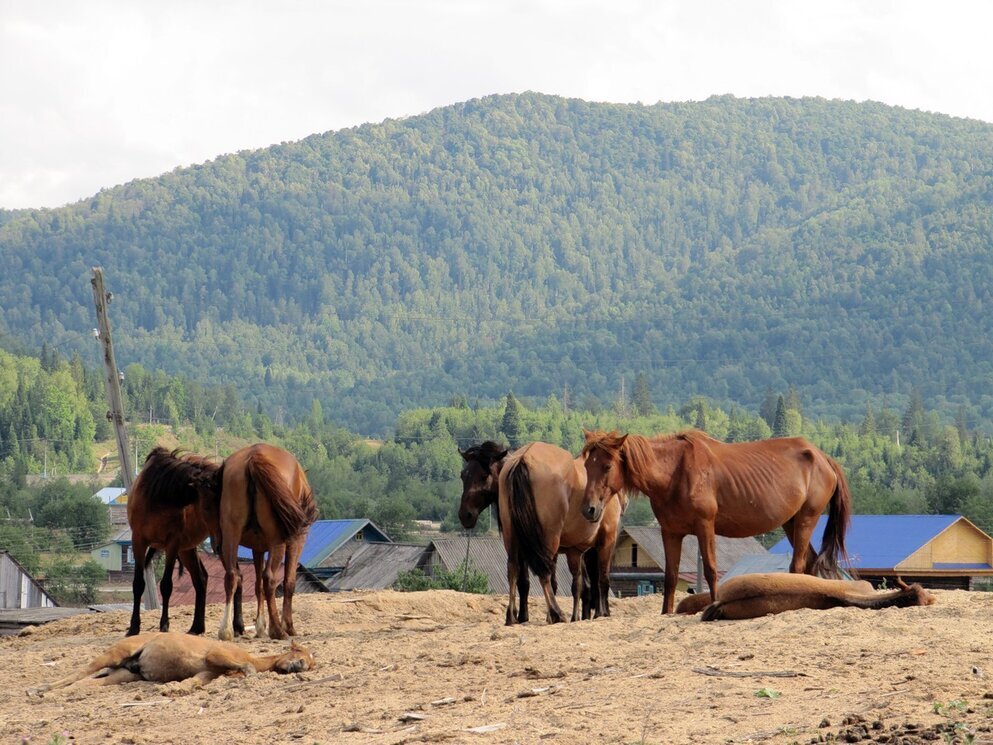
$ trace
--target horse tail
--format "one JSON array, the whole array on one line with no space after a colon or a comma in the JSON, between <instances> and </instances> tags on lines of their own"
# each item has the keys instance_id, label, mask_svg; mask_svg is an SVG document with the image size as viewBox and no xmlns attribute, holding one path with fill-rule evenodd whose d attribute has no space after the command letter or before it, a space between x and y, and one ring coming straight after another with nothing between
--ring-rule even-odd
<instances>
[{"instance_id":1,"label":"horse tail","mask_svg":"<svg viewBox=\"0 0 993 745\"><path fill-rule=\"evenodd\" d=\"M160 446L150 451L141 472L132 487L133 498L143 498L150 505L178 509L194 504L200 499L202 493L215 494L219 492L220 482L218 476L221 466L205 458L190 454L181 456L179 450L170 451Z\"/></svg>"},{"instance_id":2,"label":"horse tail","mask_svg":"<svg viewBox=\"0 0 993 745\"><path fill-rule=\"evenodd\" d=\"M843 560L850 565L844 543L845 534L850 523L851 511L851 496L844 472L836 461L828 457L828 461L836 476L837 483L830 501L828 517L823 536L820 552L814 563L812 573L817 576L842 577L838 560Z\"/></svg>"},{"instance_id":3,"label":"horse tail","mask_svg":"<svg viewBox=\"0 0 993 745\"><path fill-rule=\"evenodd\" d=\"M726 619L722 608L722 601L717 601L707 605L703 610L701 620L706 622Z\"/></svg>"},{"instance_id":4,"label":"horse tail","mask_svg":"<svg viewBox=\"0 0 993 745\"><path fill-rule=\"evenodd\" d=\"M885 592L878 592L871 595L846 595L844 605L873 610L889 607L908 607L932 605L935 601L934 596L927 592L920 584L915 583L901 589Z\"/></svg>"},{"instance_id":5,"label":"horse tail","mask_svg":"<svg viewBox=\"0 0 993 745\"><path fill-rule=\"evenodd\" d=\"M519 553L533 573L539 577L554 576L555 558L547 549L543 528L538 519L528 466L522 457L510 467L506 477L510 510L510 527L513 532Z\"/></svg>"},{"instance_id":6,"label":"horse tail","mask_svg":"<svg viewBox=\"0 0 993 745\"><path fill-rule=\"evenodd\" d=\"M253 452L246 461L246 478L250 505L254 508L255 498L260 491L270 502L279 531L284 541L303 532L316 519L317 511L310 488L305 479L303 492L299 495L293 492L276 465L257 452Z\"/></svg>"}]
</instances>

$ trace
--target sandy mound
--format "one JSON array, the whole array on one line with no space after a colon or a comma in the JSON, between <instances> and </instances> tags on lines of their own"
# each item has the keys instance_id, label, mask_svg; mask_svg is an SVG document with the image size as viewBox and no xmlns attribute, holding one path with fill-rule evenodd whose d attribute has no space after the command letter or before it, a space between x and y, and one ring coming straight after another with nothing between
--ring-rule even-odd
<instances>
[{"instance_id":1,"label":"sandy mound","mask_svg":"<svg viewBox=\"0 0 993 745\"><path fill-rule=\"evenodd\" d=\"M657 596L612 602L612 618L554 626L543 624L543 604L533 602L531 624L504 628L504 598L434 591L408 594L389 592L296 596L296 622L301 642L316 653L320 668L298 676L255 675L245 679L222 679L194 691L181 684L70 689L28 699L24 689L65 675L123 635L128 613L98 614L68 619L0 642L0 684L7 693L0 705L0 727L8 742L46 743L61 732L81 743L366 743L436 742L807 743L820 737L883 742L968 741L993 743L993 594L939 591L937 606L911 609L799 611L761 619L703 624L695 617L661 617ZM273 653L286 643L250 639L240 642L256 653ZM192 619L187 608L173 614L173 629L185 629ZM216 629L221 609L208 608L208 629ZM145 614L145 629L155 628L154 614Z\"/></svg>"}]
</instances>

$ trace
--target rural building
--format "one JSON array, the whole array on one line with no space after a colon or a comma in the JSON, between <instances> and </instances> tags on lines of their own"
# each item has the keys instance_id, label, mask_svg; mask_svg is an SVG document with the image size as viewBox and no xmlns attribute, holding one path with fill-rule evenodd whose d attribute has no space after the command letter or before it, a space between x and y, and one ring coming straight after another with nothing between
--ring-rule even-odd
<instances>
[{"instance_id":1,"label":"rural building","mask_svg":"<svg viewBox=\"0 0 993 745\"><path fill-rule=\"evenodd\" d=\"M130 528L126 528L119 531L106 543L91 550L90 557L108 572L110 578L120 578L124 575L130 575L134 569L134 559L132 547L132 534Z\"/></svg>"},{"instance_id":2,"label":"rural building","mask_svg":"<svg viewBox=\"0 0 993 745\"><path fill-rule=\"evenodd\" d=\"M891 587L897 577L908 583L917 582L927 587L943 589L971 589L974 579L982 577L993 577L993 539L961 515L855 515L844 540L852 567L861 579L866 579L878 586L886 581ZM819 550L827 517L822 516L817 523L811 543ZM788 553L792 550L785 537L769 551L776 553Z\"/></svg>"},{"instance_id":3,"label":"rural building","mask_svg":"<svg viewBox=\"0 0 993 745\"><path fill-rule=\"evenodd\" d=\"M490 536L472 537L469 543L469 564L486 576L490 594L507 595L509 586L507 578L507 555L501 538ZM437 566L449 571L457 571L466 558L467 540L464 535L435 539L427 548L422 567L429 576ZM557 561L556 576L558 596L571 597L571 588L572 576L569 570L565 556L560 554ZM532 573L528 596L543 597L542 588Z\"/></svg>"},{"instance_id":4,"label":"rural building","mask_svg":"<svg viewBox=\"0 0 993 745\"><path fill-rule=\"evenodd\" d=\"M220 604L226 601L224 585L225 571L220 556L199 551L199 555L208 573L206 604L216 603ZM195 590L188 573L184 571L182 576L174 576L173 591L170 600L170 606L195 605ZM255 601L256 597L255 587L256 575L253 560L238 560L239 567L242 577L242 605ZM295 593L326 592L322 583L302 567L298 567ZM283 573L281 568L276 575L277 587L277 595L281 595L281 587ZM246 611L245 622L250 624L254 619L254 610Z\"/></svg>"},{"instance_id":5,"label":"rural building","mask_svg":"<svg viewBox=\"0 0 993 745\"><path fill-rule=\"evenodd\" d=\"M766 573L789 573L792 559L792 553L769 553L763 554L746 555L737 562L721 577L721 581L725 581L734 577L745 574ZM843 578L851 580L851 576L843 567L841 571Z\"/></svg>"},{"instance_id":6,"label":"rural building","mask_svg":"<svg viewBox=\"0 0 993 745\"><path fill-rule=\"evenodd\" d=\"M128 526L127 515L127 494L126 489L119 487L104 487L94 494L93 496L98 499L107 506L110 523L113 527Z\"/></svg>"},{"instance_id":7,"label":"rural building","mask_svg":"<svg viewBox=\"0 0 993 745\"><path fill-rule=\"evenodd\" d=\"M392 543L391 539L369 519L340 519L338 520L318 520L311 525L300 558L300 566L305 568L322 581L329 579L343 569L350 555L363 543ZM239 551L239 559L251 559L251 550L240 546Z\"/></svg>"},{"instance_id":8,"label":"rural building","mask_svg":"<svg viewBox=\"0 0 993 745\"><path fill-rule=\"evenodd\" d=\"M395 543L373 543L361 542L356 545L349 545L349 554L341 570L324 583L327 589L333 592L362 589L387 589L393 586L401 572L412 570L421 566L425 559L426 547L422 545Z\"/></svg>"},{"instance_id":9,"label":"rural building","mask_svg":"<svg viewBox=\"0 0 993 745\"><path fill-rule=\"evenodd\" d=\"M664 591L665 553L660 530L657 526L625 526L621 530L615 549L610 576L611 589L617 596L622 597ZM718 578L722 577L738 560L747 555L761 555L768 553L755 538L726 538L718 535L716 542ZM677 590L684 591L696 585L697 571L697 541L695 536L685 536L681 550Z\"/></svg>"},{"instance_id":10,"label":"rural building","mask_svg":"<svg viewBox=\"0 0 993 745\"><path fill-rule=\"evenodd\" d=\"M46 593L42 587L9 552L0 550L0 609L54 608L58 604Z\"/></svg>"}]
</instances>

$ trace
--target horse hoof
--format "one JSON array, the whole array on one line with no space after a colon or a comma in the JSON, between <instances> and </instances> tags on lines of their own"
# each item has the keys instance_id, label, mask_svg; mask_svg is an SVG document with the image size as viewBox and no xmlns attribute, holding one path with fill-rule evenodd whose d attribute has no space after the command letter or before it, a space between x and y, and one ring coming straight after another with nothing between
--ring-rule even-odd
<instances>
[{"instance_id":1,"label":"horse hoof","mask_svg":"<svg viewBox=\"0 0 993 745\"><path fill-rule=\"evenodd\" d=\"M221 630L218 634L218 639L224 641L233 641L234 636L231 630Z\"/></svg>"},{"instance_id":2,"label":"horse hoof","mask_svg":"<svg viewBox=\"0 0 993 745\"><path fill-rule=\"evenodd\" d=\"M200 636L205 633L205 629L202 627L198 627L194 626L187 631L188 635Z\"/></svg>"},{"instance_id":3,"label":"horse hoof","mask_svg":"<svg viewBox=\"0 0 993 745\"><path fill-rule=\"evenodd\" d=\"M269 630L269 635L270 639L277 640L284 640L288 638L287 634L284 630L274 628Z\"/></svg>"}]
</instances>

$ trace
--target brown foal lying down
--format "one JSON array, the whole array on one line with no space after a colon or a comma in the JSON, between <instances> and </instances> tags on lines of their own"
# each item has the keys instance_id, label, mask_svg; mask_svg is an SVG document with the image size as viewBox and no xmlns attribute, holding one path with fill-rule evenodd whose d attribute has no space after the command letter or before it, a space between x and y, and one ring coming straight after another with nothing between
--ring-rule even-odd
<instances>
[{"instance_id":1,"label":"brown foal lying down","mask_svg":"<svg viewBox=\"0 0 993 745\"><path fill-rule=\"evenodd\" d=\"M710 595L706 592L700 592L695 594L691 594L681 600L676 609L676 613L681 614L695 614L700 612L711 603ZM845 583L850 591L865 594L873 594L875 590L870 582L859 580L845 581ZM720 598L720 585L718 591L718 598ZM842 582L839 579L835 582Z\"/></svg>"},{"instance_id":2,"label":"brown foal lying down","mask_svg":"<svg viewBox=\"0 0 993 745\"><path fill-rule=\"evenodd\" d=\"M819 610L837 607L853 607L872 609L929 605L935 602L934 597L917 584L890 591L873 591L869 583L861 581L830 580L803 574L770 573L741 575L719 585L716 602L707 605L703 611L702 620L745 619L804 608Z\"/></svg>"},{"instance_id":3,"label":"brown foal lying down","mask_svg":"<svg viewBox=\"0 0 993 745\"><path fill-rule=\"evenodd\" d=\"M282 673L291 673L312 669L316 663L312 653L293 642L289 651L278 655L255 657L236 644L173 632L142 634L125 638L115 644L77 672L50 684L44 684L27 692L32 695L78 683L82 685L112 685L142 680L161 683L192 678L202 685L222 675L245 675L273 670Z\"/></svg>"}]
</instances>

